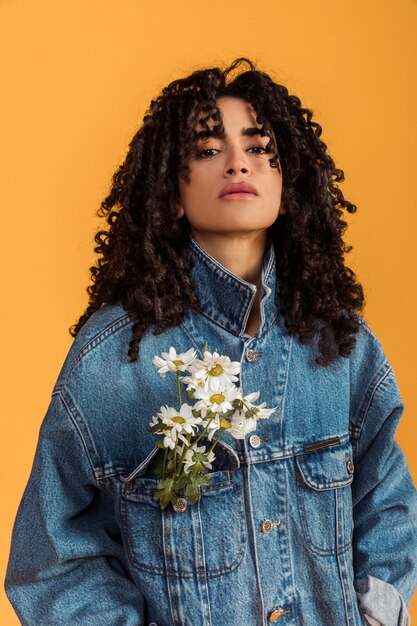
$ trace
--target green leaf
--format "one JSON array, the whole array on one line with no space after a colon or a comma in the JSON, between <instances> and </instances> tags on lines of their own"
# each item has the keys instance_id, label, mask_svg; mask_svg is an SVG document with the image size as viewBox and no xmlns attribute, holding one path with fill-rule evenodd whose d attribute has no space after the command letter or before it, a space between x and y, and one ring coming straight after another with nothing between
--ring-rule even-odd
<instances>
[{"instance_id":1,"label":"green leaf","mask_svg":"<svg viewBox=\"0 0 417 626\"><path fill-rule=\"evenodd\" d=\"M196 501L199 497L199 486L195 482L191 482L187 484L186 489L186 496L190 502L191 503L195 503Z\"/></svg>"},{"instance_id":2,"label":"green leaf","mask_svg":"<svg viewBox=\"0 0 417 626\"><path fill-rule=\"evenodd\" d=\"M208 340L207 339L204 345L202 350L204 354L205 351L208 351Z\"/></svg>"},{"instance_id":3,"label":"green leaf","mask_svg":"<svg viewBox=\"0 0 417 626\"><path fill-rule=\"evenodd\" d=\"M158 480L158 488L153 497L158 500L159 500L161 508L165 509L170 502L175 503L177 499L177 495L175 494L173 489L174 485L174 478L170 477L163 480Z\"/></svg>"},{"instance_id":4,"label":"green leaf","mask_svg":"<svg viewBox=\"0 0 417 626\"><path fill-rule=\"evenodd\" d=\"M176 479L175 484L175 488L176 490L180 490L184 488L189 480L189 476L186 474L182 474Z\"/></svg>"}]
</instances>

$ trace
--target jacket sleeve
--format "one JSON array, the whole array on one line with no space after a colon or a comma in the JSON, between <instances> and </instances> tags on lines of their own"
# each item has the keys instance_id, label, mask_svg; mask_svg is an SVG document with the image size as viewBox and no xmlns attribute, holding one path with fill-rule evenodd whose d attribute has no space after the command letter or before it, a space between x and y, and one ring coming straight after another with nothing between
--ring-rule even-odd
<instances>
[{"instance_id":1,"label":"jacket sleeve","mask_svg":"<svg viewBox=\"0 0 417 626\"><path fill-rule=\"evenodd\" d=\"M71 626L87 624L91 626L140 626L143 622L143 598L127 572L119 532L112 512L110 499L98 485L81 436L67 409L65 400L60 393L54 393L41 427L31 474L19 507L12 534L12 542L5 583L5 591L23 625Z\"/></svg>"},{"instance_id":2,"label":"jacket sleeve","mask_svg":"<svg viewBox=\"0 0 417 626\"><path fill-rule=\"evenodd\" d=\"M417 584L417 495L404 454L393 438L404 408L394 373L389 363L385 361L374 377L364 399L361 411L353 427L356 440L354 480L352 486L354 525L353 544L353 562L355 578L355 587L361 611L386 626L406 626L411 622L407 609Z\"/></svg>"}]
</instances>

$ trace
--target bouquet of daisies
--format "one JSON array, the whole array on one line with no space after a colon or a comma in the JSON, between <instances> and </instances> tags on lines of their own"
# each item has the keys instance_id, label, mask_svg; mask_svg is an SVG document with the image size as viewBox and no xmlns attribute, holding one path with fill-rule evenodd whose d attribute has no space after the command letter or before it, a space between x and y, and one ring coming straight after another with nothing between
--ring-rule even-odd
<instances>
[{"instance_id":1,"label":"bouquet of daisies","mask_svg":"<svg viewBox=\"0 0 417 626\"><path fill-rule=\"evenodd\" d=\"M153 362L162 378L171 372L176 374L179 408L161 406L159 412L153 416L150 425L150 431L159 437L155 445L165 451L155 466L155 472L158 477L158 488L154 497L159 500L162 510L170 503L175 504L179 493L183 493L191 504L199 498L200 486L209 484L210 476L209 472L215 459L214 449L225 431L237 439L243 439L247 433L255 431L258 419L267 419L277 408L267 409L264 402L258 406L252 403L260 397L258 391L245 396L241 387L236 384L239 379L240 363L218 353L217 349L212 352L207 351L207 342L203 349L203 360L196 359L196 351L192 348L186 352L178 354L174 347L170 347L169 352L162 352L162 358L154 355ZM182 402L181 384L186 385L187 400L194 403ZM186 371L189 375L180 375Z\"/></svg>"}]
</instances>

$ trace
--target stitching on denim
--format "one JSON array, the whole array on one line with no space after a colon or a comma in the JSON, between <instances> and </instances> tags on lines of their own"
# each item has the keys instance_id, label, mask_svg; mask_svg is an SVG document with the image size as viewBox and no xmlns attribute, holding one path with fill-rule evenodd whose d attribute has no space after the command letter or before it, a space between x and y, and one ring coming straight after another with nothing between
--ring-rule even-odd
<instances>
[{"instance_id":1,"label":"stitching on denim","mask_svg":"<svg viewBox=\"0 0 417 626\"><path fill-rule=\"evenodd\" d=\"M366 407L363 411L363 416L359 425L358 424L359 432L359 439L362 434L364 426L371 404L376 393L382 383L389 374L393 372L391 365L386 360L383 365L378 372L379 373L382 369L382 373L379 378L375 381L371 391L369 397ZM374 381L376 377L375 375Z\"/></svg>"},{"instance_id":2,"label":"stitching on denim","mask_svg":"<svg viewBox=\"0 0 417 626\"><path fill-rule=\"evenodd\" d=\"M339 573L343 596L345 611L347 622L345 623L349 626L348 607L347 599L344 581L344 568L342 562L343 557L339 549L339 506L338 489L335 493L336 511L336 556L338 565Z\"/></svg>"},{"instance_id":3,"label":"stitching on denim","mask_svg":"<svg viewBox=\"0 0 417 626\"><path fill-rule=\"evenodd\" d=\"M301 445L296 446L289 450L284 450L281 452L271 452L266 454L262 453L258 456L250 456L246 457L242 454L238 453L240 458L246 463L253 465L258 463L262 463L275 461L279 461L297 457L306 454L303 449L303 444L299 444ZM350 441L349 433L343 435L339 435L340 441L340 445L343 445Z\"/></svg>"},{"instance_id":4,"label":"stitching on denim","mask_svg":"<svg viewBox=\"0 0 417 626\"><path fill-rule=\"evenodd\" d=\"M187 329L185 324L185 320L179 325L181 329L187 337L192 343L196 349L202 360L204 356L202 350L198 345L194 337Z\"/></svg>"},{"instance_id":5,"label":"stitching on denim","mask_svg":"<svg viewBox=\"0 0 417 626\"><path fill-rule=\"evenodd\" d=\"M261 579L259 568L257 547L255 527L255 523L253 515L252 499L251 494L251 487L250 474L251 466L249 463L247 466L247 477L249 508L249 513L251 524L253 541L255 550L254 558L254 562L261 604L261 611L263 617L265 610L265 603Z\"/></svg>"},{"instance_id":6,"label":"stitching on denim","mask_svg":"<svg viewBox=\"0 0 417 626\"><path fill-rule=\"evenodd\" d=\"M89 452L88 445L78 421L74 418L66 400L62 393L58 394L66 410L69 419L73 425L77 432L80 438L83 447L86 453L87 458L92 469L97 486L99 486L96 469L92 460ZM90 437L92 437L87 428L86 430ZM94 443L91 441L92 446L95 448ZM72 400L72 396L68 393L68 394Z\"/></svg>"},{"instance_id":7,"label":"stitching on denim","mask_svg":"<svg viewBox=\"0 0 417 626\"><path fill-rule=\"evenodd\" d=\"M165 513L166 512L162 511L161 516L161 524L162 544L162 548L164 563L164 573L169 571L167 560L167 553L165 540L166 522L165 517ZM167 576L167 585L169 602L171 618L172 620L172 624L175 624L175 617L171 591L171 582Z\"/></svg>"},{"instance_id":8,"label":"stitching on denim","mask_svg":"<svg viewBox=\"0 0 417 626\"><path fill-rule=\"evenodd\" d=\"M96 347L102 343L106 338L114 334L119 330L132 323L128 314L124 314L123 316L112 322L107 326L103 329L102 329L91 339L83 346L81 347L79 352L75 360L73 366L73 370L83 358Z\"/></svg>"},{"instance_id":9,"label":"stitching on denim","mask_svg":"<svg viewBox=\"0 0 417 626\"><path fill-rule=\"evenodd\" d=\"M335 555L337 552L337 545L333 548L322 548L316 545L313 540L307 520L308 516L305 507L304 495L302 491L302 487L305 490L310 488L304 484L302 476L300 476L301 472L298 466L298 463L295 463L296 498L298 511L307 549L313 553L323 556L330 555ZM342 554L350 548L350 544L346 539L346 544L339 547L339 554ZM338 487L324 491L327 493L333 492L333 494L338 491Z\"/></svg>"},{"instance_id":10,"label":"stitching on denim","mask_svg":"<svg viewBox=\"0 0 417 626\"><path fill-rule=\"evenodd\" d=\"M285 492L284 497L285 507L286 533L286 545L288 556L290 570L289 574L291 582L291 588L292 602L291 602L293 609L292 618L290 622L293 626L300 622L296 614L298 608L296 598L296 591L294 581L294 570L292 550L292 543L289 539L289 530L291 526L289 510L288 502L289 504L290 482L291 477L288 468L288 463L282 468L285 475Z\"/></svg>"},{"instance_id":11,"label":"stitching on denim","mask_svg":"<svg viewBox=\"0 0 417 626\"><path fill-rule=\"evenodd\" d=\"M282 427L283 421L283 417L286 401L287 387L289 367L292 355L293 336L289 336L289 339L287 349L287 355L285 372L284 377L283 392L283 396L281 406L281 410L279 418ZM282 431L281 434L282 436Z\"/></svg>"},{"instance_id":12,"label":"stitching on denim","mask_svg":"<svg viewBox=\"0 0 417 626\"><path fill-rule=\"evenodd\" d=\"M360 405L355 418L351 417L350 420L355 430L359 432L359 437L360 437L365 419L374 395L378 387L385 378L392 370L390 363L385 359L374 375L366 391L363 395L363 399Z\"/></svg>"},{"instance_id":13,"label":"stitching on denim","mask_svg":"<svg viewBox=\"0 0 417 626\"><path fill-rule=\"evenodd\" d=\"M165 567L152 566L142 562L136 556L131 540L130 526L127 509L130 501L125 495L126 487L122 492L119 506L121 522L129 557L133 565L138 569L156 575L166 574L177 578L193 578L193 576L214 578L235 570L240 564L245 554L246 548L244 533L244 512L242 508L239 509L239 516L241 527L241 533L240 544L236 558L231 564L223 567L210 569L203 567L197 567L190 571L177 570L169 568L167 563L165 543L165 533L164 512L161 513L162 517L161 526L163 545ZM232 500L239 502L239 495Z\"/></svg>"},{"instance_id":14,"label":"stitching on denim","mask_svg":"<svg viewBox=\"0 0 417 626\"><path fill-rule=\"evenodd\" d=\"M202 554L202 560L205 566L204 569L206 573L204 577L204 585L206 596L208 615L208 626L212 626L210 605L210 601L208 580L206 563L205 554L205 550L204 535L202 525L200 504L202 503L200 498L197 504L197 512L199 521L200 531L201 544ZM200 589L200 578L198 578L198 584ZM205 619L205 615L206 611L204 611L204 621Z\"/></svg>"}]
</instances>

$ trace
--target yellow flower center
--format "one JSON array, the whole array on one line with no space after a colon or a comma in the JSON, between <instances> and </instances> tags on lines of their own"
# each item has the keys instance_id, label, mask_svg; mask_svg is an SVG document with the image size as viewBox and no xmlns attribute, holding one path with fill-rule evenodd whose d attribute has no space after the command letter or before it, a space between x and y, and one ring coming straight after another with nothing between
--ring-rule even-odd
<instances>
[{"instance_id":1,"label":"yellow flower center","mask_svg":"<svg viewBox=\"0 0 417 626\"><path fill-rule=\"evenodd\" d=\"M226 429L232 428L231 427L231 422L223 418L220 418L219 423L221 428Z\"/></svg>"},{"instance_id":2,"label":"yellow flower center","mask_svg":"<svg viewBox=\"0 0 417 626\"><path fill-rule=\"evenodd\" d=\"M182 417L178 415L174 417L173 416L172 421L173 421L177 423L182 424L186 422L186 420Z\"/></svg>"},{"instance_id":3,"label":"yellow flower center","mask_svg":"<svg viewBox=\"0 0 417 626\"><path fill-rule=\"evenodd\" d=\"M225 399L225 396L221 393L217 393L210 396L210 402L214 404L218 404L222 403Z\"/></svg>"},{"instance_id":4,"label":"yellow flower center","mask_svg":"<svg viewBox=\"0 0 417 626\"><path fill-rule=\"evenodd\" d=\"M214 376L218 376L222 374L224 370L223 369L221 365L218 364L208 371L209 375Z\"/></svg>"},{"instance_id":5,"label":"yellow flower center","mask_svg":"<svg viewBox=\"0 0 417 626\"><path fill-rule=\"evenodd\" d=\"M184 362L181 360L174 360L173 362L175 366L179 366L184 365Z\"/></svg>"}]
</instances>

